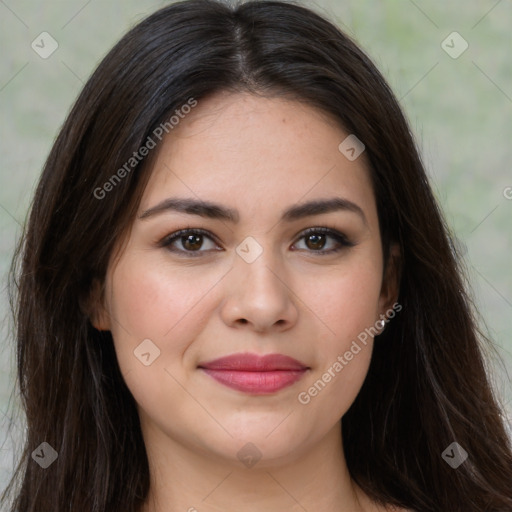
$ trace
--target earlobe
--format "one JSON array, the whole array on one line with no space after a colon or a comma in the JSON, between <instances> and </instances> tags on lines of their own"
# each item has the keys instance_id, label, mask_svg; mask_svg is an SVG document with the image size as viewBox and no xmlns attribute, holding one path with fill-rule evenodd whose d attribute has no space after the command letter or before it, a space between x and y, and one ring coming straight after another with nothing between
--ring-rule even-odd
<instances>
[{"instance_id":1,"label":"earlobe","mask_svg":"<svg viewBox=\"0 0 512 512\"><path fill-rule=\"evenodd\" d=\"M393 306L398 300L401 277L401 255L399 243L395 243L390 246L390 252L383 280L379 302L379 307L381 315L385 315L388 310L393 308Z\"/></svg>"},{"instance_id":2,"label":"earlobe","mask_svg":"<svg viewBox=\"0 0 512 512\"><path fill-rule=\"evenodd\" d=\"M97 330L102 331L110 331L110 323L108 320L108 316L102 307L101 310L93 313L89 318L91 323Z\"/></svg>"},{"instance_id":3,"label":"earlobe","mask_svg":"<svg viewBox=\"0 0 512 512\"><path fill-rule=\"evenodd\" d=\"M83 298L79 301L81 310L89 319L92 325L98 330L103 331L107 331L111 329L109 318L104 303L103 284L98 279L94 279L87 297Z\"/></svg>"}]
</instances>

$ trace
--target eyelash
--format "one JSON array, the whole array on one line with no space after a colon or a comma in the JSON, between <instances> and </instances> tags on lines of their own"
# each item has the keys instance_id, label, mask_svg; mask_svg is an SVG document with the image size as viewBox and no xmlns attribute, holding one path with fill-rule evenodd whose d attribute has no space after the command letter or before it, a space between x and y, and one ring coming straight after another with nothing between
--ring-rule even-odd
<instances>
[{"instance_id":1,"label":"eyelash","mask_svg":"<svg viewBox=\"0 0 512 512\"><path fill-rule=\"evenodd\" d=\"M319 233L327 235L335 239L341 245L337 248L328 250L312 250L308 251L315 255L324 256L330 254L336 253L345 248L357 245L352 242L344 235L335 229L324 227L314 227L304 230L298 239L298 241L310 235ZM217 243L208 231L198 228L185 228L165 237L159 244L162 247L166 248L171 252L176 253L180 253L186 257L200 257L201 253L210 252L200 250L194 251L171 248L173 242L187 235L193 234L206 236L216 243Z\"/></svg>"}]
</instances>

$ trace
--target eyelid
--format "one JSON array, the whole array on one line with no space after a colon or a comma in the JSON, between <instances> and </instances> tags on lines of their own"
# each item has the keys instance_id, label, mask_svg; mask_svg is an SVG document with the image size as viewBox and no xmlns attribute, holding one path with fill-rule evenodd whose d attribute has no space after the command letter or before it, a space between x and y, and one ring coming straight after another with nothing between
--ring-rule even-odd
<instances>
[{"instance_id":1,"label":"eyelid","mask_svg":"<svg viewBox=\"0 0 512 512\"><path fill-rule=\"evenodd\" d=\"M220 245L217 238L210 232L201 228L187 227L176 231L170 234L165 236L158 244L161 248L167 248L175 241L188 234L199 234L210 239L218 245ZM206 253L210 252L212 251L185 251L180 249L176 250L168 249L170 252L182 254L193 257Z\"/></svg>"},{"instance_id":2,"label":"eyelid","mask_svg":"<svg viewBox=\"0 0 512 512\"><path fill-rule=\"evenodd\" d=\"M310 234L319 233L329 236L337 241L340 246L334 249L322 250L310 250L306 252L319 256L325 256L339 252L343 249L352 247L358 245L350 239L342 232L336 228L325 225L307 228L298 233L295 238L294 245L303 238ZM176 231L164 237L158 244L160 247L167 248L175 241L189 234L199 234L211 240L218 245L220 245L217 237L210 232L201 228L187 227ZM213 250L208 250L188 251L180 249L168 249L171 253L184 255L184 257L195 257L200 256L205 253L211 253ZM301 252L305 249L299 249Z\"/></svg>"}]
</instances>

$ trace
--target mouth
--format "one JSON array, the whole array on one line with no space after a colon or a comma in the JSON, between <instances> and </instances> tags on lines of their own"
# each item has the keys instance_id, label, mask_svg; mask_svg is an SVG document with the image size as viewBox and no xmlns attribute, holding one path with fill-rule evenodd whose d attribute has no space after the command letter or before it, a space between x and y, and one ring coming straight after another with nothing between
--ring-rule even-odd
<instances>
[{"instance_id":1,"label":"mouth","mask_svg":"<svg viewBox=\"0 0 512 512\"><path fill-rule=\"evenodd\" d=\"M199 363L198 368L223 385L250 394L270 394L292 385L303 377L310 368L295 359L281 354L270 354L263 356L247 353L241 353L228 356L204 363Z\"/></svg>"}]
</instances>

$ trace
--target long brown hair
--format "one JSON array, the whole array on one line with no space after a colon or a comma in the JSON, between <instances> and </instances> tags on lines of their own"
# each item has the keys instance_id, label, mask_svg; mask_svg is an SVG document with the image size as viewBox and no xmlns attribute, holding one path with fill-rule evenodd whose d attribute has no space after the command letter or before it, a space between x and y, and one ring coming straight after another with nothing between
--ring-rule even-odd
<instances>
[{"instance_id":1,"label":"long brown hair","mask_svg":"<svg viewBox=\"0 0 512 512\"><path fill-rule=\"evenodd\" d=\"M301 6L277 1L249 2L233 7L211 0L191 0L168 5L137 25L108 53L84 87L61 130L48 157L33 200L27 224L11 267L11 299L16 328L18 382L27 424L25 449L4 499L13 494L11 512L136 512L149 491L149 469L135 403L119 371L110 332L99 332L91 324L83 307L95 278L103 280L114 245L130 226L151 170L151 156L144 158L111 187L104 187L164 120L192 98L198 101L220 90L292 97L333 115L348 133L355 134L365 145L376 200L386 266L391 242L397 242L401 250L399 299L402 310L376 339L368 375L357 398L343 418L342 433L347 464L352 477L372 499L420 511L512 511L512 451L498 402L489 384L482 350L491 343L481 331L452 235L435 200L407 122L385 80L361 49L346 35L321 16ZM45 470L30 455L45 441L59 454L57 460ZM456 441L470 456L455 470L443 459L442 452Z\"/></svg>"}]
</instances>

